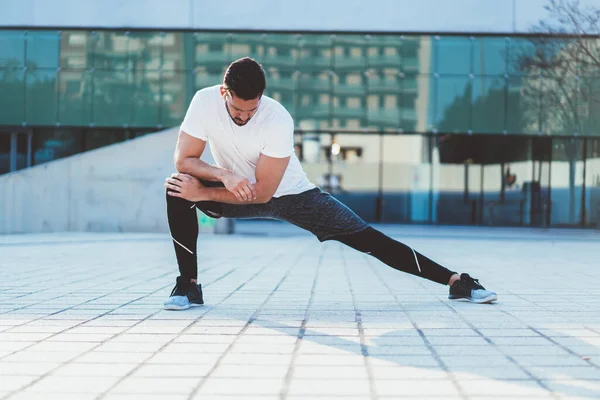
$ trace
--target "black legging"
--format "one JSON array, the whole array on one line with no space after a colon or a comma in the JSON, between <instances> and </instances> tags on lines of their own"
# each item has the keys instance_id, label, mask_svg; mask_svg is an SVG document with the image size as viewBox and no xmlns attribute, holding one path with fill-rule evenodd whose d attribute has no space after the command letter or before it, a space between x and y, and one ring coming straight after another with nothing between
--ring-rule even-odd
<instances>
[{"instance_id":1,"label":"black legging","mask_svg":"<svg viewBox=\"0 0 600 400\"><path fill-rule=\"evenodd\" d=\"M451 276L456 273L447 269L402 243L394 240L373 228L369 227L357 233L337 236L332 238L357 250L371 255L393 268L405 272L446 285L449 281ZM169 225L181 276L186 278L197 279L197 239L199 231L195 203L176 197L167 195L167 212ZM220 212L220 203L208 202L199 202L198 207L204 210Z\"/></svg>"},{"instance_id":2,"label":"black legging","mask_svg":"<svg viewBox=\"0 0 600 400\"><path fill-rule=\"evenodd\" d=\"M448 284L451 276L456 273L447 269L402 243L394 240L373 228L369 227L364 230L356 233L334 237L332 240L336 240L349 246L359 251L370 254L394 269L412 274L444 285Z\"/></svg>"}]
</instances>

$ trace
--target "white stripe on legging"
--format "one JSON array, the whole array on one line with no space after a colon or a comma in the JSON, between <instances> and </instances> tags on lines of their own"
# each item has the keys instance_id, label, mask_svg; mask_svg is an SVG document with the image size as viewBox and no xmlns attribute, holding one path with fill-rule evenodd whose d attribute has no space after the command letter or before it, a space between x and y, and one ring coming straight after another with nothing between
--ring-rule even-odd
<instances>
[{"instance_id":1,"label":"white stripe on legging","mask_svg":"<svg viewBox=\"0 0 600 400\"><path fill-rule=\"evenodd\" d=\"M194 254L193 252L180 243L172 237L172 240L176 243L178 244L183 248L189 252L191 253L189 254Z\"/></svg>"},{"instance_id":2,"label":"white stripe on legging","mask_svg":"<svg viewBox=\"0 0 600 400\"><path fill-rule=\"evenodd\" d=\"M414 249L411 248L412 251L418 268L419 272L422 273L417 257L416 253L415 253Z\"/></svg>"}]
</instances>

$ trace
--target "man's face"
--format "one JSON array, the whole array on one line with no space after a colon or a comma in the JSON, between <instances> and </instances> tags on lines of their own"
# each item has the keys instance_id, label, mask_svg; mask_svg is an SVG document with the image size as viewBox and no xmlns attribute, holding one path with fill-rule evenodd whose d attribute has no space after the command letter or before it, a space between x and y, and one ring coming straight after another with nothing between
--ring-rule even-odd
<instances>
[{"instance_id":1,"label":"man's face","mask_svg":"<svg viewBox=\"0 0 600 400\"><path fill-rule=\"evenodd\" d=\"M231 91L225 91L224 96L227 110L232 120L239 126L243 126L247 124L250 119L254 116L258 109L260 102L260 97L249 100L244 100L238 97Z\"/></svg>"}]
</instances>

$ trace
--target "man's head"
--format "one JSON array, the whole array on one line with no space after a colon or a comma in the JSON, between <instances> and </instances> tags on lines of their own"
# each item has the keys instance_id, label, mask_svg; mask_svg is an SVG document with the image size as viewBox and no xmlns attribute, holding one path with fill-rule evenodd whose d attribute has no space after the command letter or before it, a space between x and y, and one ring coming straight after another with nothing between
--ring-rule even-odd
<instances>
[{"instance_id":1,"label":"man's head","mask_svg":"<svg viewBox=\"0 0 600 400\"><path fill-rule=\"evenodd\" d=\"M264 72L261 66L251 58L246 57L235 61L229 66L224 76L221 92L225 100L227 109L231 118L237 125L242 126L246 124L257 111L261 98L266 86L266 81Z\"/></svg>"}]
</instances>

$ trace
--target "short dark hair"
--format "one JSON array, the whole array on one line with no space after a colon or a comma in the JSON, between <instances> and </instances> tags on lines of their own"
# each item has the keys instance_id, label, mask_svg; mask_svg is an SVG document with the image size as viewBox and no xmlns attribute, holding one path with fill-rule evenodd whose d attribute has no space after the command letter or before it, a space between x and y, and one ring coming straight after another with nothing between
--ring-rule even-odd
<instances>
[{"instance_id":1,"label":"short dark hair","mask_svg":"<svg viewBox=\"0 0 600 400\"><path fill-rule=\"evenodd\" d=\"M263 93L266 87L266 80L264 71L261 65L257 63L253 58L245 57L232 62L225 73L223 83L226 89L231 90L238 97L244 100L251 100L260 97Z\"/></svg>"}]
</instances>

